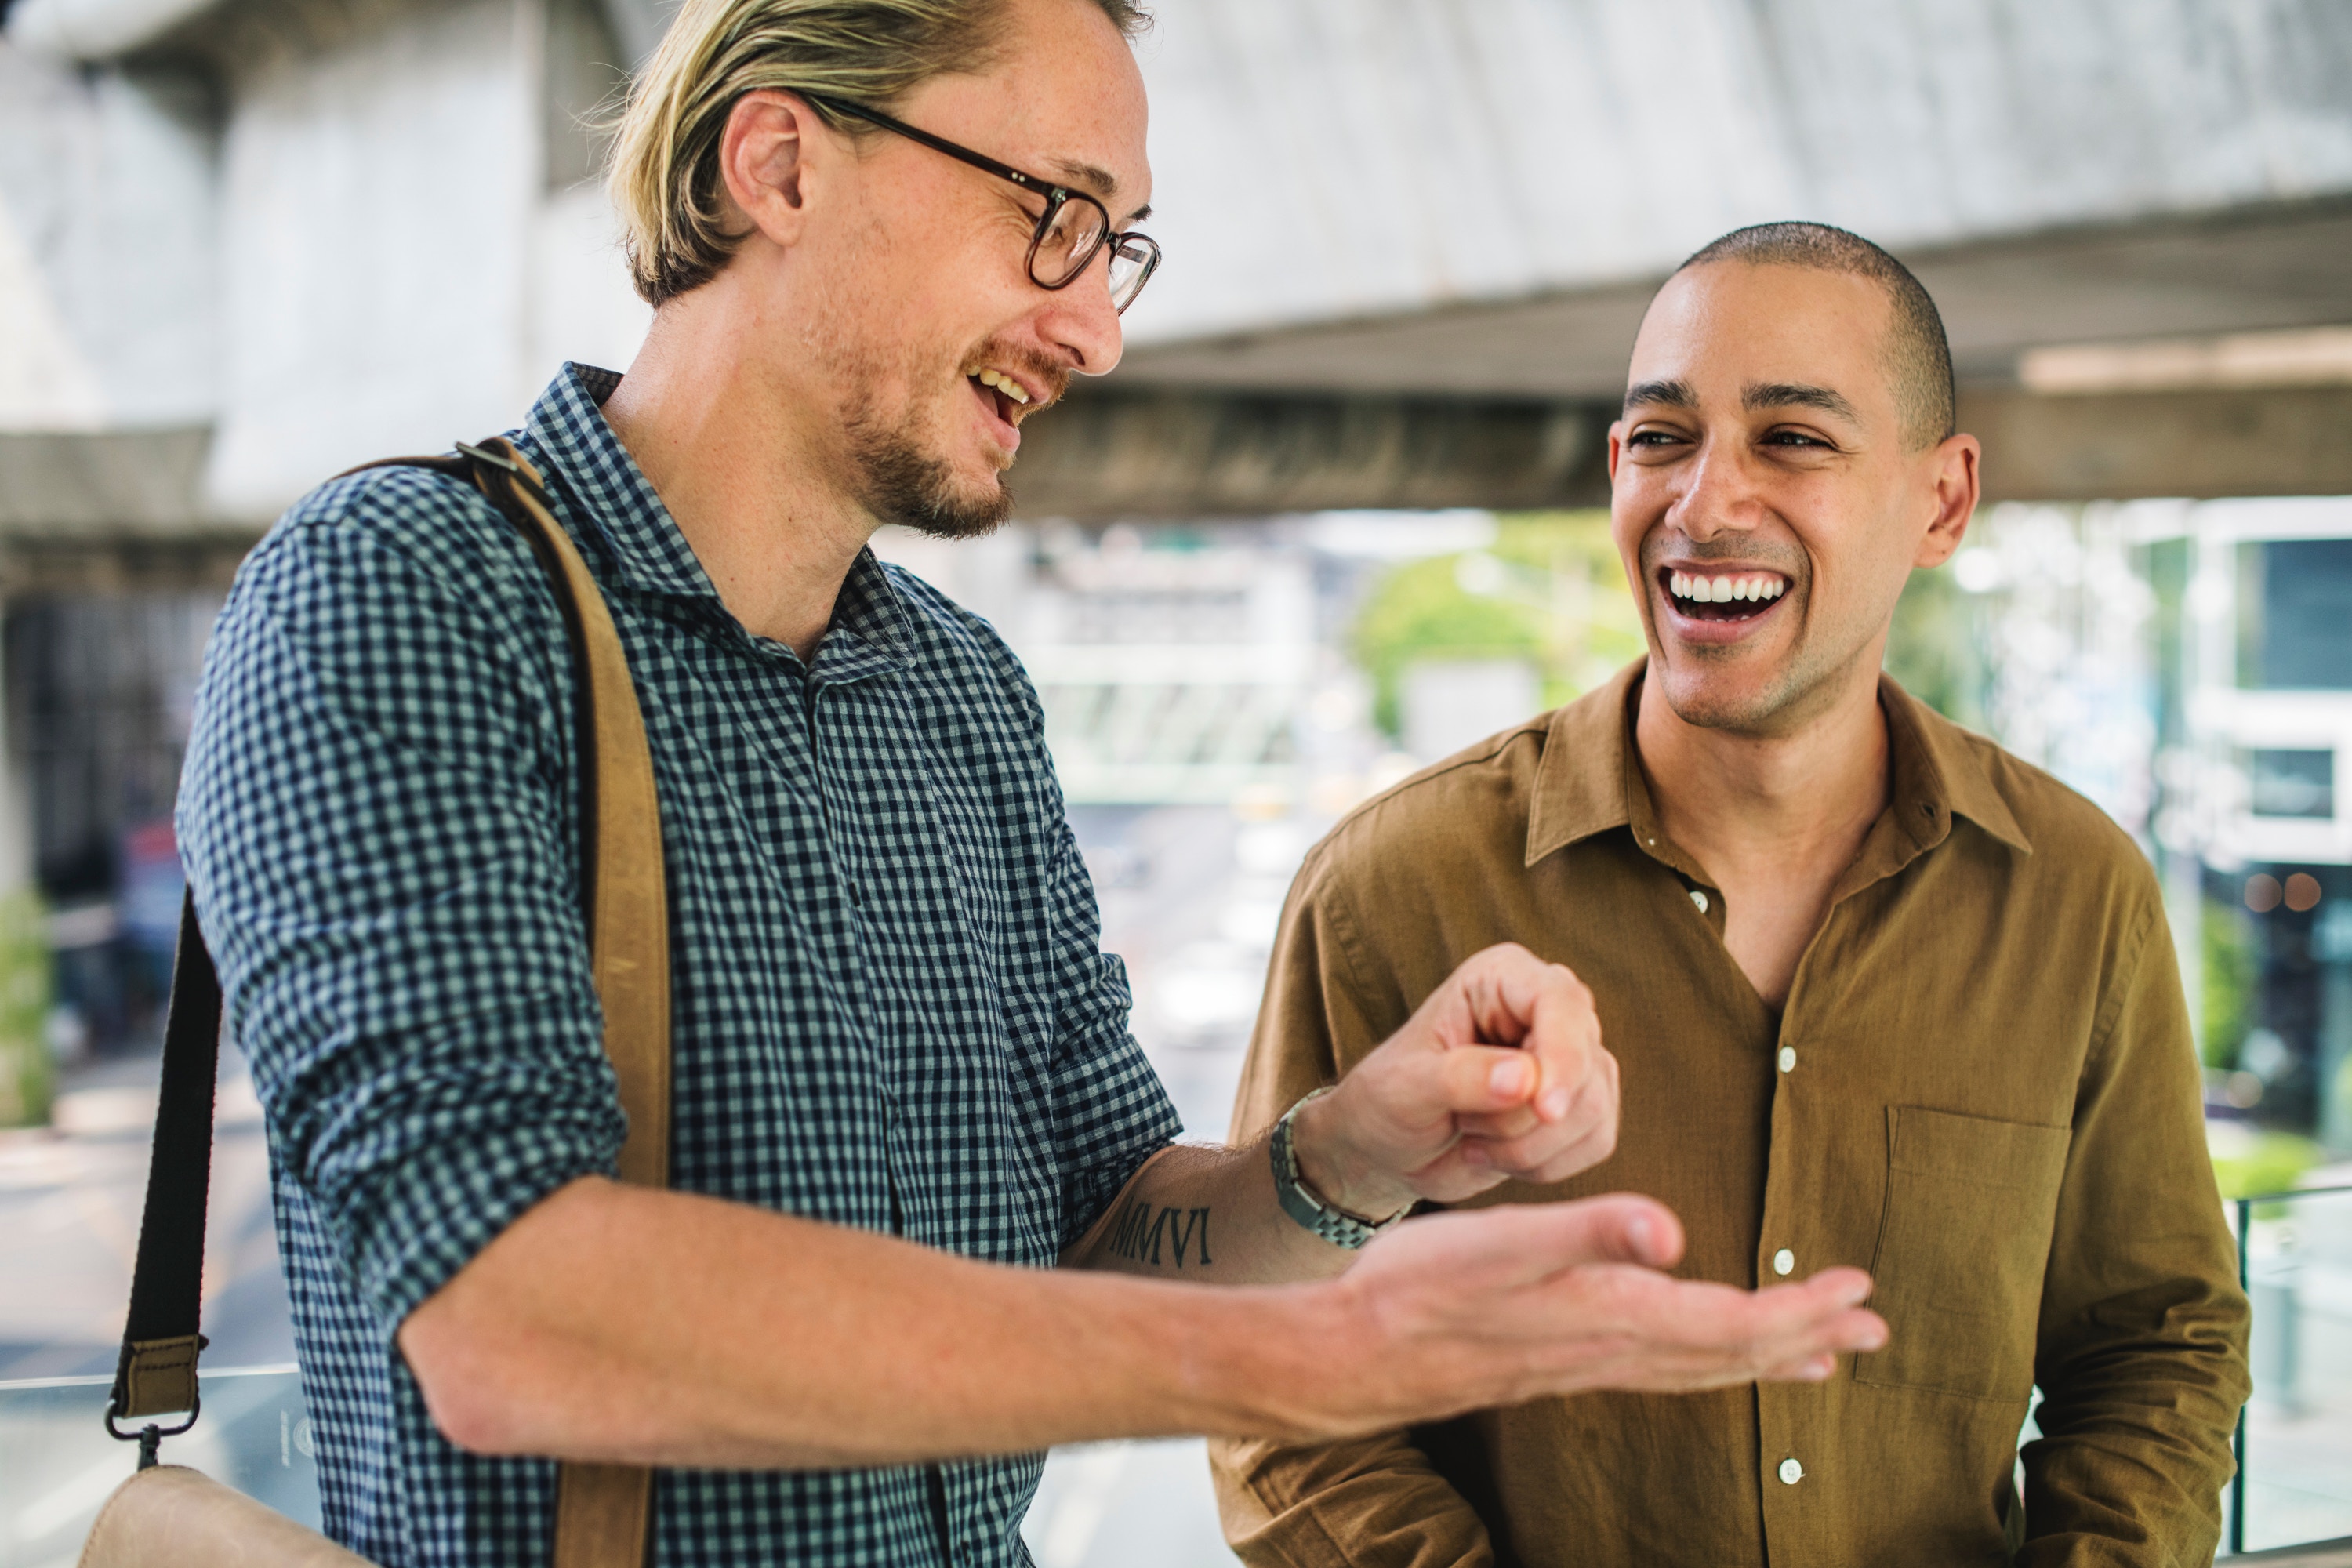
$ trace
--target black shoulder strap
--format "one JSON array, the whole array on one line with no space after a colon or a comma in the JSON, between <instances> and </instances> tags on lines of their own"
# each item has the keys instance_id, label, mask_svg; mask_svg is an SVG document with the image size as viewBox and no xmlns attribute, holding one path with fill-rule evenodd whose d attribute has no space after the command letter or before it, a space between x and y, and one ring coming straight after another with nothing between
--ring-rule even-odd
<instances>
[{"instance_id":1,"label":"black shoulder strap","mask_svg":"<svg viewBox=\"0 0 2352 1568\"><path fill-rule=\"evenodd\" d=\"M160 1437L193 1426L198 1409L196 1363L204 1342L198 1331L221 1001L215 972L198 927L192 893L184 894L165 1027L157 1120L129 1310L107 1426L117 1437L141 1439L141 1468L152 1464ZM168 1430L152 1423L136 1434L120 1429L115 1421L184 1410L187 1420Z\"/></svg>"},{"instance_id":2,"label":"black shoulder strap","mask_svg":"<svg viewBox=\"0 0 2352 1568\"><path fill-rule=\"evenodd\" d=\"M201 1295L222 999L215 970L196 919L193 887L184 894L164 1034L160 1091L144 1205L123 1340L105 1426L115 1437L141 1442L141 1468L153 1464L160 1438L189 1430L198 1416ZM498 454L466 453L388 459L362 467L405 466L429 468L473 483L478 461L500 461ZM550 566L574 647L579 645L578 611L560 572ZM117 1422L183 1411L186 1419L168 1428L153 1422L125 1431ZM480 487L511 516L499 487Z\"/></svg>"}]
</instances>

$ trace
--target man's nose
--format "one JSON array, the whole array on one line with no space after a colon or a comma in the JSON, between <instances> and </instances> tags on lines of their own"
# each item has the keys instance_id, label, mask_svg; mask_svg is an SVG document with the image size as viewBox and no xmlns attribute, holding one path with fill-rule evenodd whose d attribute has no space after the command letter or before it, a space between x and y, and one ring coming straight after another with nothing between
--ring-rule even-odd
<instances>
[{"instance_id":1,"label":"man's nose","mask_svg":"<svg viewBox=\"0 0 2352 1568\"><path fill-rule=\"evenodd\" d=\"M1039 328L1049 342L1068 352L1074 359L1073 371L1090 375L1107 374L1123 356L1123 333L1118 312L1112 303L1108 285L1109 247L1106 246L1076 279L1054 293Z\"/></svg>"},{"instance_id":2,"label":"man's nose","mask_svg":"<svg viewBox=\"0 0 2352 1568\"><path fill-rule=\"evenodd\" d=\"M1760 526L1766 510L1756 477L1738 444L1709 440L1703 443L1696 462L1687 471L1687 485L1670 509L1667 520L1694 542L1701 542L1723 533L1749 531Z\"/></svg>"}]
</instances>

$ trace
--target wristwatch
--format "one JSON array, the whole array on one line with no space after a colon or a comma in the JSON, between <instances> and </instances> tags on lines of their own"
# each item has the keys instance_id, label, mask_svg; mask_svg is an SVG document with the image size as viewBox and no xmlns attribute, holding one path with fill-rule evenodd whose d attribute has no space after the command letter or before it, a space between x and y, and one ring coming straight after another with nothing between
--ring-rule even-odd
<instances>
[{"instance_id":1,"label":"wristwatch","mask_svg":"<svg viewBox=\"0 0 2352 1568\"><path fill-rule=\"evenodd\" d=\"M1375 1221L1360 1218L1327 1204L1302 1178L1293 1142L1293 1120L1302 1108L1332 1090L1328 1085L1304 1097L1277 1121L1268 1147L1277 1200L1289 1217L1327 1242L1348 1250L1359 1249L1404 1219L1412 1211L1410 1204L1386 1219Z\"/></svg>"}]
</instances>

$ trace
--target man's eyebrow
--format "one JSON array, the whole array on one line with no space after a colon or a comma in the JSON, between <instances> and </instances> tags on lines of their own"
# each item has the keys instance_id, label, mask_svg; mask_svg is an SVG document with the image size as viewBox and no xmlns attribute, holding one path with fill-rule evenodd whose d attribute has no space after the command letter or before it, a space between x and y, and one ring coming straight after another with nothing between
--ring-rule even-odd
<instances>
[{"instance_id":1,"label":"man's eyebrow","mask_svg":"<svg viewBox=\"0 0 2352 1568\"><path fill-rule=\"evenodd\" d=\"M1086 162L1056 158L1049 161L1068 184L1084 188L1108 204L1116 195L1119 184L1116 176L1107 170Z\"/></svg>"},{"instance_id":2,"label":"man's eyebrow","mask_svg":"<svg viewBox=\"0 0 2352 1568\"><path fill-rule=\"evenodd\" d=\"M1856 424L1860 423L1857 412L1846 398L1831 389L1804 384L1753 384L1744 389L1742 401L1744 408L1752 412L1779 407L1798 406L1815 408Z\"/></svg>"},{"instance_id":3,"label":"man's eyebrow","mask_svg":"<svg viewBox=\"0 0 2352 1568\"><path fill-rule=\"evenodd\" d=\"M1638 405L1664 405L1696 409L1698 399L1687 384L1678 379L1636 383L1629 386L1623 398L1623 408L1628 411Z\"/></svg>"},{"instance_id":4,"label":"man's eyebrow","mask_svg":"<svg viewBox=\"0 0 2352 1568\"><path fill-rule=\"evenodd\" d=\"M1099 166L1076 160L1053 159L1048 161L1070 184L1086 189L1102 201L1107 208L1116 197L1119 185L1118 178L1108 171ZM1151 207L1148 203L1129 215L1121 223L1129 225L1142 221L1151 216Z\"/></svg>"}]
</instances>

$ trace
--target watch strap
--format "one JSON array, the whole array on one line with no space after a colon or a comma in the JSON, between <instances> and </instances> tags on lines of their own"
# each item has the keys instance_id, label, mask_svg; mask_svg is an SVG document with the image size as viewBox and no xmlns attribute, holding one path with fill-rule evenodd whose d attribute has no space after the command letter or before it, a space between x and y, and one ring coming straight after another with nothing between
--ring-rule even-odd
<instances>
[{"instance_id":1,"label":"watch strap","mask_svg":"<svg viewBox=\"0 0 2352 1568\"><path fill-rule=\"evenodd\" d=\"M1297 1224L1330 1244L1349 1250L1360 1249L1376 1237L1393 1227L1411 1213L1411 1205L1382 1220L1367 1220L1326 1203L1301 1176L1294 1142L1293 1122L1300 1109L1331 1091L1328 1085L1302 1098L1277 1121L1268 1147L1277 1200L1286 1214Z\"/></svg>"}]
</instances>

